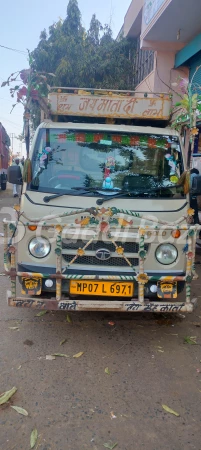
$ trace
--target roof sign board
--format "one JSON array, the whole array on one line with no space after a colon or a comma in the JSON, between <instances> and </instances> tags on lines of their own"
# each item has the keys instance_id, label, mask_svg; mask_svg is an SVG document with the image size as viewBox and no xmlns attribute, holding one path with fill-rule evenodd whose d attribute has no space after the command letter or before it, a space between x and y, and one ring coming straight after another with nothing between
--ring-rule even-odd
<instances>
[{"instance_id":1,"label":"roof sign board","mask_svg":"<svg viewBox=\"0 0 201 450\"><path fill-rule=\"evenodd\" d=\"M171 99L162 97L143 98L137 98L136 96L116 95L84 95L53 92L49 94L50 110L52 115L61 115L87 117L120 118L127 119L131 118L150 119L158 119L167 120L170 118L171 104Z\"/></svg>"}]
</instances>

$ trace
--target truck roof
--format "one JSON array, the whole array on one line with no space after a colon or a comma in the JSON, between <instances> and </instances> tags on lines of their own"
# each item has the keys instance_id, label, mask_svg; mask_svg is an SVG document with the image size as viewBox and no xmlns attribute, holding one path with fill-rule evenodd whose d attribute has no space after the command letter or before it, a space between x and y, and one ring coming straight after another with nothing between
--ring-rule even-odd
<instances>
[{"instance_id":1,"label":"truck roof","mask_svg":"<svg viewBox=\"0 0 201 450\"><path fill-rule=\"evenodd\" d=\"M58 122L54 122L50 120L44 120L39 126L39 128L60 129L86 130L87 131L96 131L100 132L100 131L128 133L154 134L163 135L175 136L179 136L179 132L168 127L166 128L153 127L149 126L144 126L142 121L142 126L122 125L95 123L82 123L64 122L66 123Z\"/></svg>"}]
</instances>

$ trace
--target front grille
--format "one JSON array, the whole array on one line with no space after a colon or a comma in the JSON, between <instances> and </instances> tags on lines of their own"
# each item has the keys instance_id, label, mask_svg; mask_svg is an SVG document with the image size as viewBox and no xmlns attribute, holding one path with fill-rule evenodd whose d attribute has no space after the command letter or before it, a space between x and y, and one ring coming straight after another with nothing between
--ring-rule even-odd
<instances>
[{"instance_id":1,"label":"front grille","mask_svg":"<svg viewBox=\"0 0 201 450\"><path fill-rule=\"evenodd\" d=\"M73 264L90 265L94 265L112 267L118 267L116 266L123 267L129 267L129 266L125 259L121 257L112 257L108 260L104 261L98 260L95 256L87 255L89 256L85 255L77 258ZM138 267L139 262L138 258L128 258L132 266L136 267L137 265ZM63 254L63 259L68 263L72 260L74 256L73 255L69 255ZM106 248L102 243L102 247Z\"/></svg>"},{"instance_id":2,"label":"front grille","mask_svg":"<svg viewBox=\"0 0 201 450\"><path fill-rule=\"evenodd\" d=\"M97 250L105 248L112 252L115 252L115 246L112 242L106 241L94 241L87 247L86 251L92 251L96 252ZM79 240L75 241L66 239L62 241L62 248L66 250L76 250L80 248L83 248L87 243L87 241ZM135 242L122 242L118 241L117 240L116 245L124 248L124 252L127 253L138 253L139 251L139 244ZM148 244L145 244L145 249L147 252L148 248ZM117 259L119 258L114 258Z\"/></svg>"}]
</instances>

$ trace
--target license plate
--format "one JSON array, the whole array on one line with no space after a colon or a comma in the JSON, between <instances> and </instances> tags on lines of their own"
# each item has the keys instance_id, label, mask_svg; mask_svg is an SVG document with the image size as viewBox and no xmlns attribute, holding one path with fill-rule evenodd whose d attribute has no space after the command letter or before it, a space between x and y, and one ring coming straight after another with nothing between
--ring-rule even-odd
<instances>
[{"instance_id":1,"label":"license plate","mask_svg":"<svg viewBox=\"0 0 201 450\"><path fill-rule=\"evenodd\" d=\"M22 278L22 284L21 293L25 295L40 295L41 293L42 283L42 279L40 278Z\"/></svg>"},{"instance_id":2,"label":"license plate","mask_svg":"<svg viewBox=\"0 0 201 450\"><path fill-rule=\"evenodd\" d=\"M158 289L157 294L158 298L177 298L177 282L165 282L162 281L158 282Z\"/></svg>"},{"instance_id":3,"label":"license plate","mask_svg":"<svg viewBox=\"0 0 201 450\"><path fill-rule=\"evenodd\" d=\"M85 295L99 296L118 297L132 297L133 295L134 286L133 283L124 283L104 281L105 282L87 281L82 281L74 280L70 282L70 294Z\"/></svg>"}]
</instances>

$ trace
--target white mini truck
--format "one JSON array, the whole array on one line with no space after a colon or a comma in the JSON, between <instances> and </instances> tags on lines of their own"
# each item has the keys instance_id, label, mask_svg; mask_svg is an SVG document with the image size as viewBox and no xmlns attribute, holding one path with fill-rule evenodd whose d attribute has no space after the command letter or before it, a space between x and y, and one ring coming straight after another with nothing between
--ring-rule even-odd
<instances>
[{"instance_id":1,"label":"white mini truck","mask_svg":"<svg viewBox=\"0 0 201 450\"><path fill-rule=\"evenodd\" d=\"M4 220L5 247L4 252L5 270L11 279L11 289L8 293L9 306L37 308L47 310L157 312L192 312L195 302L191 297L191 286L195 273L195 243L198 226L194 224L194 211L190 206L190 196L181 180L183 174L188 177L181 137L177 131L167 127L171 108L171 97L166 94L155 96L138 94L132 92L54 88L49 95L50 117L42 121L35 133L30 154L32 174L29 183L23 183L21 200L16 222ZM20 168L14 166L9 169L8 178L11 183L22 184ZM192 191L194 196L201 193L201 177L196 176L193 182ZM19 279L21 292L18 296L18 284Z\"/></svg>"}]
</instances>

